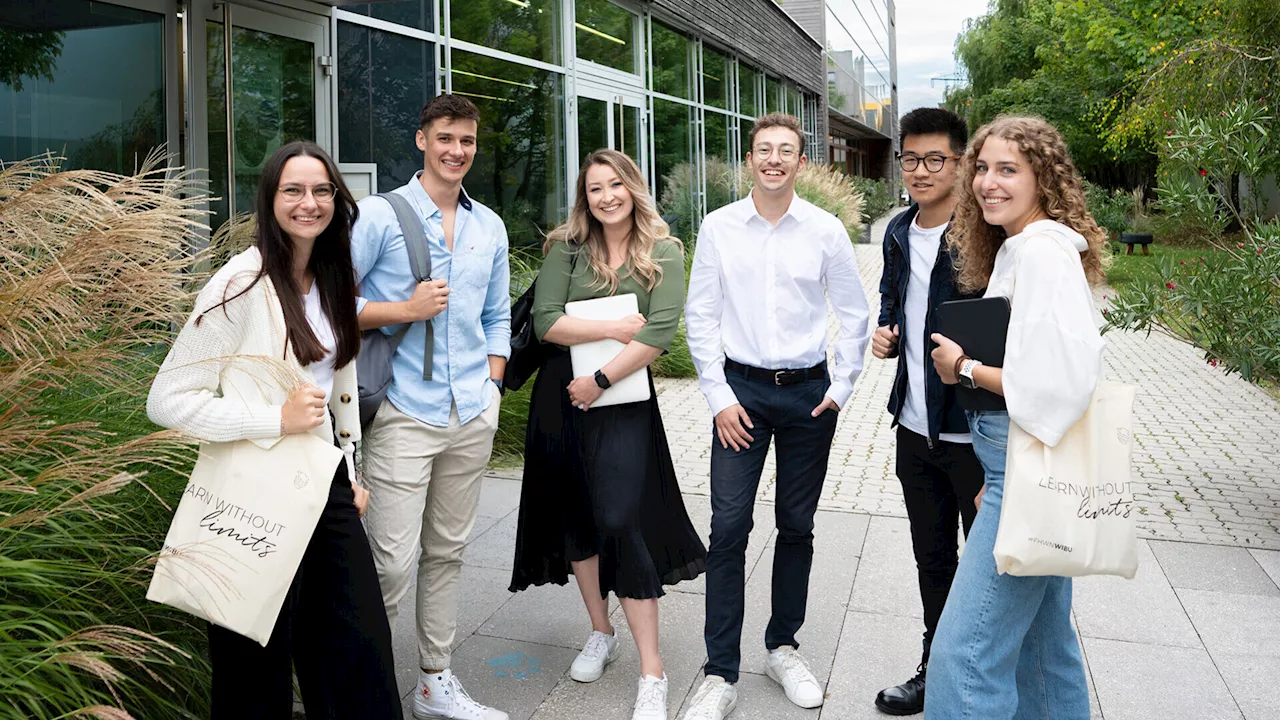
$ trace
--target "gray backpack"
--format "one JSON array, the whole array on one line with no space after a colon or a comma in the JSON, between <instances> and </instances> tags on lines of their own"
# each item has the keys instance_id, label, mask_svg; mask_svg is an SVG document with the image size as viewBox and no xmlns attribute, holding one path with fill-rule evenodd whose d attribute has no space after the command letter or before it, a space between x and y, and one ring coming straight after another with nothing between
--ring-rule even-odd
<instances>
[{"instance_id":1,"label":"gray backpack","mask_svg":"<svg viewBox=\"0 0 1280 720\"><path fill-rule=\"evenodd\" d=\"M357 362L360 421L362 428L368 428L387 393L392 381L392 361L399 346L411 324L407 324L391 336L376 328L363 332ZM403 196L395 193L381 193L376 196L387 200L395 212L403 235L412 273L418 283L431 280L431 261L422 220ZM432 377L434 335L432 321L425 322L424 370L423 379L429 381Z\"/></svg>"}]
</instances>

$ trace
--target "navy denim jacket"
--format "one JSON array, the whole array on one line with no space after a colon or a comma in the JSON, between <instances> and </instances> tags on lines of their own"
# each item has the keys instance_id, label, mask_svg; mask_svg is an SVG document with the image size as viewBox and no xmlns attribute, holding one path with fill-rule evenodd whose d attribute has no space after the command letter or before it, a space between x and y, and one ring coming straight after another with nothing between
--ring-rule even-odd
<instances>
[{"instance_id":1,"label":"navy denim jacket","mask_svg":"<svg viewBox=\"0 0 1280 720\"><path fill-rule=\"evenodd\" d=\"M975 296L961 293L954 287L953 257L948 250L945 233L930 277L928 307L924 327L920 328L918 319L909 324L904 322L903 311L910 272L909 229L920 208L914 203L910 208L890 221L883 242L884 268L880 285L881 307L877 326L898 326L914 332L922 332L925 351L924 359L926 402L930 446L936 442L940 433L969 433L963 409L958 405L954 387L945 385L937 374L929 354L936 346L929 337L937 330L936 308L945 301ZM893 416L893 426L897 425L907 388L906 359L899 351L897 370L888 403L888 410Z\"/></svg>"}]
</instances>

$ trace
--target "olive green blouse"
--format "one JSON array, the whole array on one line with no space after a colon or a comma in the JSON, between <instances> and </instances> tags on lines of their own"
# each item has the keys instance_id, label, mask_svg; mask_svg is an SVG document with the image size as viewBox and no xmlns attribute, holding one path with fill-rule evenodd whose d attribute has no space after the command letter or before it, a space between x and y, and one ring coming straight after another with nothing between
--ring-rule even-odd
<instances>
[{"instance_id":1,"label":"olive green blouse","mask_svg":"<svg viewBox=\"0 0 1280 720\"><path fill-rule=\"evenodd\" d=\"M681 244L673 240L659 240L654 247L653 259L663 270L662 277L652 291L646 290L642 283L631 275L629 262L618 269L620 277L615 293L599 287L585 253L574 260L575 249L566 242L555 242L544 261L537 279L533 308L534 329L539 339L543 338L557 320L565 315L565 303L627 293L636 294L639 312L646 318L646 325L634 336L634 340L667 351L675 336L684 301L685 287L685 269Z\"/></svg>"}]
</instances>

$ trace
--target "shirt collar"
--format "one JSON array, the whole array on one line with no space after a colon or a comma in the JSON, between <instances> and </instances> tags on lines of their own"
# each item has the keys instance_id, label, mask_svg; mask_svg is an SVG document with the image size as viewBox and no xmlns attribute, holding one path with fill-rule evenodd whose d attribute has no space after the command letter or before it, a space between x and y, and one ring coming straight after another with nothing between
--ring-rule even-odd
<instances>
[{"instance_id":1,"label":"shirt collar","mask_svg":"<svg viewBox=\"0 0 1280 720\"><path fill-rule=\"evenodd\" d=\"M785 218L789 217L798 222L802 222L808 218L808 203L793 192L792 198L787 210L778 221L779 227ZM744 222L749 223L758 218L760 222L770 225L767 219L760 215L750 194L743 199L745 214L743 218Z\"/></svg>"},{"instance_id":2,"label":"shirt collar","mask_svg":"<svg viewBox=\"0 0 1280 720\"><path fill-rule=\"evenodd\" d=\"M411 181L407 185L409 194L419 205L424 213L425 217L431 217L440 210L423 187L420 180L423 170L418 170ZM460 188L459 205L470 213L473 209L473 204L464 188Z\"/></svg>"}]
</instances>

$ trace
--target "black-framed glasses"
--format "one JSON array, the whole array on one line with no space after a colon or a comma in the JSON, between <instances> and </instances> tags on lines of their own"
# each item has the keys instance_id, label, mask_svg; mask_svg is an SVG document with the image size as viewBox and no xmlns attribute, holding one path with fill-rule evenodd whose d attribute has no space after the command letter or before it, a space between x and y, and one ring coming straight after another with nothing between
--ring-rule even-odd
<instances>
[{"instance_id":1,"label":"black-framed glasses","mask_svg":"<svg viewBox=\"0 0 1280 720\"><path fill-rule=\"evenodd\" d=\"M898 158L900 166L903 171L910 172L915 171L922 162L929 173L936 173L942 170L947 160L959 160L959 156L946 156L938 154L928 154L923 157L912 154L900 154Z\"/></svg>"},{"instance_id":2,"label":"black-framed glasses","mask_svg":"<svg viewBox=\"0 0 1280 720\"><path fill-rule=\"evenodd\" d=\"M330 183L321 183L310 188L311 193L316 202L326 204L332 202L336 195L336 186ZM282 186L278 191L287 203L294 204L299 203L305 198L308 188L296 185Z\"/></svg>"}]
</instances>

